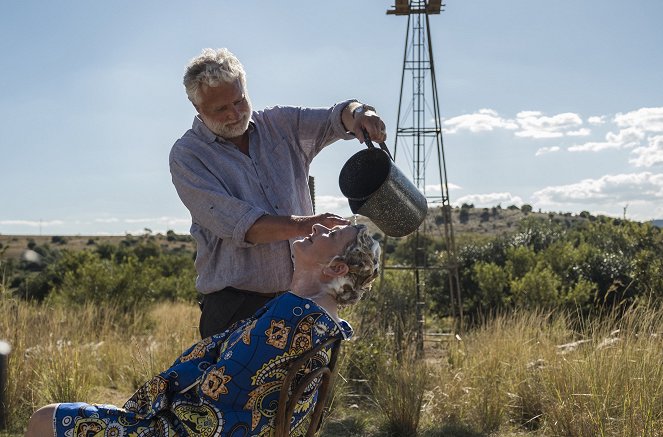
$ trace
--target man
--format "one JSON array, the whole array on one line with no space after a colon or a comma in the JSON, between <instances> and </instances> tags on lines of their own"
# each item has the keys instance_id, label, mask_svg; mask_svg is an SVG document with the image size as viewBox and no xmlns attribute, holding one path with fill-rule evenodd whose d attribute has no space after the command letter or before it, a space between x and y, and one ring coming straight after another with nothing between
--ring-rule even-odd
<instances>
[{"instance_id":1,"label":"man","mask_svg":"<svg viewBox=\"0 0 663 437\"><path fill-rule=\"evenodd\" d=\"M311 161L324 147L340 139L358 139L364 143L363 129L373 141L381 142L386 139L385 125L373 108L353 100L344 101L328 108L275 107L253 112L248 94L244 69L238 59L226 49L206 49L186 67L183 83L189 99L198 113L191 128L174 145L170 154L170 168L173 182L182 201L192 215L191 233L197 243L196 267L198 274L196 288L202 294L200 330L202 338L221 332L233 323L250 316L272 298L289 288L293 268L289 244L296 237L309 234L313 225L319 223L329 228L348 224L347 220L330 213L314 215L308 185L308 172Z\"/></svg>"}]
</instances>

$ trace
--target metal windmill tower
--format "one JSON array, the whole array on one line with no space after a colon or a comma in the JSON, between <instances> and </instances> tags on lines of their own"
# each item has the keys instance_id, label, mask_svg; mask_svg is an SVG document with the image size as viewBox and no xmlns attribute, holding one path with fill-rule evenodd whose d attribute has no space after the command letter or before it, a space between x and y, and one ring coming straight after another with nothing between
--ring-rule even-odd
<instances>
[{"instance_id":1,"label":"metal windmill tower","mask_svg":"<svg viewBox=\"0 0 663 437\"><path fill-rule=\"evenodd\" d=\"M443 265L428 265L424 237L432 231L426 220L413 235L415 247L414 260L409 269L413 270L416 290L417 346L417 355L422 357L425 316L425 279L431 270L447 270L450 294L451 314L455 321L455 330L461 329L463 322L460 285L448 189L440 113L431 39L429 16L439 14L443 5L441 0L395 0L395 6L387 14L408 16L408 25L406 35L394 152L395 157L401 145L411 162L413 181L427 198L430 212L432 206L439 208L444 224L443 229L446 253ZM439 194L430 194L439 181ZM435 172L427 178L427 170Z\"/></svg>"}]
</instances>

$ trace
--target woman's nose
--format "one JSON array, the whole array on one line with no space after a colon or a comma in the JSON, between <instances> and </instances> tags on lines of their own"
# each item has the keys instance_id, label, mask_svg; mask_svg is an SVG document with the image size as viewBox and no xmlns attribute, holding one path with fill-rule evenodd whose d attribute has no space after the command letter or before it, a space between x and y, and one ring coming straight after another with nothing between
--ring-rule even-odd
<instances>
[{"instance_id":1,"label":"woman's nose","mask_svg":"<svg viewBox=\"0 0 663 437\"><path fill-rule=\"evenodd\" d=\"M314 234L319 232L323 232L329 230L329 229L324 226L324 225L315 223L312 228Z\"/></svg>"}]
</instances>

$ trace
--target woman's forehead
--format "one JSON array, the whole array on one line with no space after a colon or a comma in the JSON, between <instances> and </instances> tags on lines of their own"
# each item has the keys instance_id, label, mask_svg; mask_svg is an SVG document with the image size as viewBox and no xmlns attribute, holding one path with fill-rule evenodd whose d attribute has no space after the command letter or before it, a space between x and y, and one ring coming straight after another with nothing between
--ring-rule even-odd
<instances>
[{"instance_id":1,"label":"woman's forehead","mask_svg":"<svg viewBox=\"0 0 663 437\"><path fill-rule=\"evenodd\" d=\"M349 225L339 225L332 228L332 231L338 232L343 234L349 240L353 239L357 234L359 232L357 228L353 226Z\"/></svg>"}]
</instances>

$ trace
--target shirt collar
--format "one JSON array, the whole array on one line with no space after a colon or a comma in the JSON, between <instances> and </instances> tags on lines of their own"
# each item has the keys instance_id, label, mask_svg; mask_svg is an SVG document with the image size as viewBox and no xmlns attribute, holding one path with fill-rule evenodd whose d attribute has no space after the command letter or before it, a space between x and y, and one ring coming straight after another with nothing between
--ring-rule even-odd
<instances>
[{"instance_id":1,"label":"shirt collar","mask_svg":"<svg viewBox=\"0 0 663 437\"><path fill-rule=\"evenodd\" d=\"M200 117L196 115L193 122L192 129L196 135L204 141L209 144L213 143L216 139L216 135L206 126Z\"/></svg>"}]
</instances>

